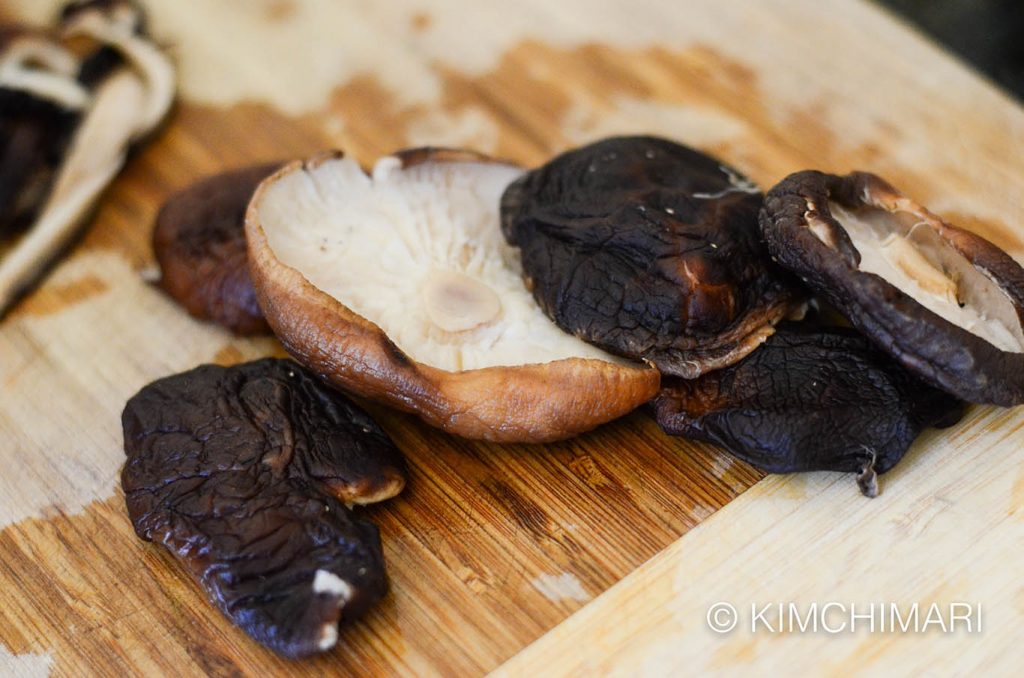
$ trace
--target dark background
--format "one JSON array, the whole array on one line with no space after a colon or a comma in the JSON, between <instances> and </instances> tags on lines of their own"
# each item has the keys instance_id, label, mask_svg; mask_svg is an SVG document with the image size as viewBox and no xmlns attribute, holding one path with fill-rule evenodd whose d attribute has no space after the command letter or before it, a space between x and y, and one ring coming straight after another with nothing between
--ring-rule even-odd
<instances>
[{"instance_id":1,"label":"dark background","mask_svg":"<svg viewBox=\"0 0 1024 678\"><path fill-rule=\"evenodd\" d=\"M1019 99L1024 99L1024 0L877 0L911 23L995 81Z\"/></svg>"}]
</instances>

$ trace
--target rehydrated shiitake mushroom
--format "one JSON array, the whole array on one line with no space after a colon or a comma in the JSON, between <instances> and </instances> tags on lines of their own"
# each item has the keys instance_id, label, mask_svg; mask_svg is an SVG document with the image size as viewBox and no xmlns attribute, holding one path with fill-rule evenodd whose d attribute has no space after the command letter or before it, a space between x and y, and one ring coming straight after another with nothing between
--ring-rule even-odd
<instances>
[{"instance_id":1,"label":"rehydrated shiitake mushroom","mask_svg":"<svg viewBox=\"0 0 1024 678\"><path fill-rule=\"evenodd\" d=\"M331 648L338 639L338 621L353 621L384 595L387 586L378 528L354 516L345 504L375 502L394 496L405 486L406 468L400 452L368 414L292 361L266 359L229 368L207 365L151 383L127 402L122 418L127 459L121 476L129 517L140 539L161 543L183 563L225 615L257 641L288 657L301 657Z\"/></svg>"},{"instance_id":2,"label":"rehydrated shiitake mushroom","mask_svg":"<svg viewBox=\"0 0 1024 678\"><path fill-rule=\"evenodd\" d=\"M380 159L370 177L352 160L333 153L289 165L262 184L250 204L247 221L250 264L260 304L274 332L296 359L345 389L419 415L428 423L464 437L510 442L542 442L568 437L625 414L654 395L659 382L657 371L618 359L560 330L545 316L523 284L517 256L502 240L498 222L498 201L505 187L522 173L520 168L463 151L419 149Z\"/></svg>"},{"instance_id":3,"label":"rehydrated shiitake mushroom","mask_svg":"<svg viewBox=\"0 0 1024 678\"><path fill-rule=\"evenodd\" d=\"M808 331L782 326L764 345L739 363L693 380L667 379L654 403L658 422L667 433L713 443L762 470L774 473L828 470L857 473L861 490L870 497L877 494L876 475L894 468L923 429L953 425L960 417L964 406L956 398L917 379L852 329L837 328Z\"/></svg>"},{"instance_id":4,"label":"rehydrated shiitake mushroom","mask_svg":"<svg viewBox=\"0 0 1024 678\"><path fill-rule=\"evenodd\" d=\"M502 197L502 229L509 242L520 249L526 280L540 306L561 328L612 353L653 364L664 374L692 378L735 362L756 348L773 330L773 326L796 307L796 292L771 265L757 225L757 214L763 200L760 190L735 170L702 153L667 140L650 137L619 137L604 140L563 154L512 183Z\"/></svg>"},{"instance_id":5,"label":"rehydrated shiitake mushroom","mask_svg":"<svg viewBox=\"0 0 1024 678\"><path fill-rule=\"evenodd\" d=\"M156 128L171 107L174 91L174 70L168 58L154 45L145 32L144 11L133 0L82 0L67 4L59 19L59 38L39 31L6 30L0 38L0 127L5 137L0 147L0 233L20 228L26 231L0 262L0 316L35 281L52 259L72 240L102 192L122 167L128 152Z\"/></svg>"},{"instance_id":6,"label":"rehydrated shiitake mushroom","mask_svg":"<svg viewBox=\"0 0 1024 678\"><path fill-rule=\"evenodd\" d=\"M815 292L842 312L858 329L908 369L926 381L967 401L1008 406L1024 403L1024 269L1006 253L984 238L946 223L875 175L859 171L843 177L808 170L789 176L769 192L759 220L773 258L800 276Z\"/></svg>"},{"instance_id":7,"label":"rehydrated shiitake mushroom","mask_svg":"<svg viewBox=\"0 0 1024 678\"><path fill-rule=\"evenodd\" d=\"M259 184L280 167L280 162L237 169L205 178L174 194L166 201L157 216L153 236L154 253L161 269L160 286L197 318L214 321L241 335L264 334L270 331L257 302L249 272L244 220L248 203Z\"/></svg>"}]
</instances>

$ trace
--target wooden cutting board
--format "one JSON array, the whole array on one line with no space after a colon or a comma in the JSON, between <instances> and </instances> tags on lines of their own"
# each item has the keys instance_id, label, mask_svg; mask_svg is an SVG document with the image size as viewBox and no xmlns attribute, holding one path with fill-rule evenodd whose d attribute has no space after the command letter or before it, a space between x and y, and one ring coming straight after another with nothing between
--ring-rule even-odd
<instances>
[{"instance_id":1,"label":"wooden cutting board","mask_svg":"<svg viewBox=\"0 0 1024 678\"><path fill-rule=\"evenodd\" d=\"M0 538L0 673L70 675L479 674L499 667L514 675L748 670L774 668L845 672L1019 665L1024 592L1017 577L1024 555L1024 419L1020 412L977 407L955 430L926 435L898 469L883 478L881 498L862 499L850 478L828 474L768 478L706 446L666 438L642 412L572 441L548 446L497 446L452 439L403 414L373 409L411 461L413 479L402 497L362 512L380 525L392 586L389 596L328 655L299 663L280 660L223 620L168 554L133 537L117 479L123 458L119 418L125 400L150 380L206 362L230 363L282 352L274 340L241 340L190 318L142 280L153 261L148 241L154 213L172 191L207 173L258 161L299 157L339 146L366 164L396 148L427 143L470 146L531 165L576 144L614 133L657 133L715 152L766 186L799 169L874 169L935 210L1023 257L1024 113L1016 104L877 8L854 0L774 0L770 2L575 0L338 2L334 0L155 0L149 3L153 29L180 64L181 101L168 125L129 165L105 197L89 230L42 286L0 324ZM793 601L976 602L987 612L985 633L966 636L712 634L704 621L709 604ZM0 4L0 16L43 22L55 11L53 0L9 0Z\"/></svg>"}]
</instances>

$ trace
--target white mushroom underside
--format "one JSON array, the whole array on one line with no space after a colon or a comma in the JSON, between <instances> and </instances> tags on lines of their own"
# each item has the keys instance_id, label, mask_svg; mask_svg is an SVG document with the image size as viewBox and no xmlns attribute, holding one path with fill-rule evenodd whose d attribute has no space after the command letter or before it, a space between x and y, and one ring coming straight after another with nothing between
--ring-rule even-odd
<instances>
[{"instance_id":1,"label":"white mushroom underside","mask_svg":"<svg viewBox=\"0 0 1024 678\"><path fill-rule=\"evenodd\" d=\"M517 252L505 243L499 227L499 199L506 186L520 175L520 170L506 165L477 162L428 162L403 170L397 157L380 159L371 180L352 159L330 160L311 170L291 172L269 187L261 202L260 219L271 248L281 262L301 272L309 282L381 328L400 348L416 361L450 371L546 362L573 357L621 361L563 331L548 319L524 285Z\"/></svg>"},{"instance_id":2,"label":"white mushroom underside","mask_svg":"<svg viewBox=\"0 0 1024 678\"><path fill-rule=\"evenodd\" d=\"M1024 334L1016 310L1007 294L993 280L976 268L929 225L910 212L893 213L877 208L867 208L851 211L831 201L828 205L833 216L843 227L861 256L860 270L878 275L912 297L930 311L1005 351L1019 353L1024 351Z\"/></svg>"}]
</instances>

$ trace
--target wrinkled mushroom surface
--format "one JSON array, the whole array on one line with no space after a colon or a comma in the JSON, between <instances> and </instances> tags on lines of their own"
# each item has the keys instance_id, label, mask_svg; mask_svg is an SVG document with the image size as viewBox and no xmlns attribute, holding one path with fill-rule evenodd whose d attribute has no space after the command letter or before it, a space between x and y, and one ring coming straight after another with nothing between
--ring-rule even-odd
<instances>
[{"instance_id":1,"label":"wrinkled mushroom surface","mask_svg":"<svg viewBox=\"0 0 1024 678\"><path fill-rule=\"evenodd\" d=\"M808 171L791 175L769 192L759 220L773 257L802 278L817 293L842 312L852 324L913 373L964 400L1008 406L1024 402L1024 270L1010 256L982 237L948 224L873 174L858 172L844 177Z\"/></svg>"},{"instance_id":2,"label":"wrinkled mushroom surface","mask_svg":"<svg viewBox=\"0 0 1024 678\"><path fill-rule=\"evenodd\" d=\"M658 374L653 370L618 359L560 330L546 317L523 285L516 254L503 242L498 223L498 201L504 188L522 173L518 168L461 151L419 149L380 159L370 177L352 160L333 154L290 165L263 184L250 205L247 222L250 263L261 307L275 333L295 357L339 386L421 416L428 423L466 437L512 442L537 442L568 437L628 412L657 392Z\"/></svg>"},{"instance_id":3,"label":"wrinkled mushroom surface","mask_svg":"<svg viewBox=\"0 0 1024 678\"><path fill-rule=\"evenodd\" d=\"M520 249L526 280L540 306L563 329L613 353L654 364L662 373L690 378L737 361L758 346L793 306L794 291L772 269L756 223L763 196L757 188L733 169L704 154L666 140L649 137L623 137L604 140L564 154L515 181L502 196L502 228L508 241Z\"/></svg>"},{"instance_id":4,"label":"wrinkled mushroom surface","mask_svg":"<svg viewBox=\"0 0 1024 678\"><path fill-rule=\"evenodd\" d=\"M153 237L154 252L161 270L160 286L197 318L214 321L239 334L245 335L269 333L269 328L258 305L249 272L244 226L245 211L249 201L260 182L280 167L280 163L253 166L222 173L202 180L172 195L157 214Z\"/></svg>"},{"instance_id":5,"label":"wrinkled mushroom surface","mask_svg":"<svg viewBox=\"0 0 1024 678\"><path fill-rule=\"evenodd\" d=\"M336 643L338 621L352 621L384 595L387 586L377 527L354 517L345 503L366 503L391 497L404 487L406 469L399 451L370 417L342 395L325 387L293 361L267 359L228 368L208 365L152 383L128 401L122 417L127 460L121 476L129 516L139 538L165 545L187 568L222 612L254 639L287 657L300 657L328 649Z\"/></svg>"},{"instance_id":6,"label":"wrinkled mushroom surface","mask_svg":"<svg viewBox=\"0 0 1024 678\"><path fill-rule=\"evenodd\" d=\"M667 433L717 444L738 457L767 472L778 473L827 470L858 473L862 490L871 497L878 493L874 474L888 471L899 462L924 427L953 425L962 414L963 406L956 398L917 379L852 329L805 331L783 327L743 361L693 380L667 380L654 403L658 422Z\"/></svg>"}]
</instances>

